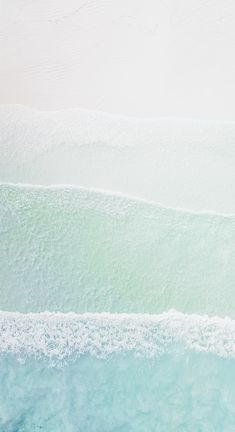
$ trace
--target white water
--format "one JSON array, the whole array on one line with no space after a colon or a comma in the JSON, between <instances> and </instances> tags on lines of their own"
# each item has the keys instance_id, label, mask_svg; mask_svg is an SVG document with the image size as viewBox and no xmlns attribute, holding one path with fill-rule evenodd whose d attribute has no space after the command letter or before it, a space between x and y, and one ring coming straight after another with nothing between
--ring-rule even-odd
<instances>
[{"instance_id":1,"label":"white water","mask_svg":"<svg viewBox=\"0 0 235 432\"><path fill-rule=\"evenodd\" d=\"M38 314L0 313L0 379L1 383L0 402L0 432L29 432L42 430L46 432L75 432L79 430L83 432L131 432L168 432L172 430L178 431L229 432L234 430L235 423L234 408L235 396L234 392L235 362L235 323L229 319L211 318L196 315L191 316L172 311L161 315L103 314L58 314L48 313Z\"/></svg>"},{"instance_id":2,"label":"white water","mask_svg":"<svg viewBox=\"0 0 235 432\"><path fill-rule=\"evenodd\" d=\"M55 364L74 356L89 355L104 359L112 354L133 352L136 356L153 357L158 357L171 351L174 346L178 345L179 349L190 350L197 352L203 352L212 353L220 357L235 358L235 321L228 318L225 319L200 315L186 315L173 311L158 315L136 314L85 313L81 314L70 313L66 314L49 312L21 314L20 313L0 312L0 355L13 353L21 360L31 356L38 358L45 357Z\"/></svg>"}]
</instances>

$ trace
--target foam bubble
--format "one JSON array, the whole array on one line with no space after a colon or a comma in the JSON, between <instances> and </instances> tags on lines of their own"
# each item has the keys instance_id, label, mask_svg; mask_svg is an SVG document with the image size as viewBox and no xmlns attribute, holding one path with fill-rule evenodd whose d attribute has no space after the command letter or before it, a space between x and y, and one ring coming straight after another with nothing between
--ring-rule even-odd
<instances>
[{"instance_id":1,"label":"foam bubble","mask_svg":"<svg viewBox=\"0 0 235 432\"><path fill-rule=\"evenodd\" d=\"M171 311L158 315L132 314L87 313L83 314L68 313L68 314L47 312L26 314L5 312L0 313L0 353L13 353L22 358L33 356L37 358L45 357L54 361L64 360L74 355L79 356L86 354L96 357L106 357L112 354L133 352L137 355L149 357L156 357L169 351L176 346L180 348L197 352L206 352L215 354L221 357L235 358L235 320L196 315L187 315L175 311Z\"/></svg>"}]
</instances>

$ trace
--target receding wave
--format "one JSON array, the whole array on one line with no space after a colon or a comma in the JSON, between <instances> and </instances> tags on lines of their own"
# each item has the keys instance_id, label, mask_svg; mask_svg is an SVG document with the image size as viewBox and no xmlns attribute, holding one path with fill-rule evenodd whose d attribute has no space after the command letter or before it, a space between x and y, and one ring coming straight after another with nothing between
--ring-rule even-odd
<instances>
[{"instance_id":1,"label":"receding wave","mask_svg":"<svg viewBox=\"0 0 235 432\"><path fill-rule=\"evenodd\" d=\"M226 216L209 213L193 213L175 210L122 196L87 189L62 186L51 187L0 185L0 261L1 265L0 280L1 286L0 309L9 311L38 312L47 310L66 312L117 312L160 313L165 310L174 309L187 313L198 313L234 317L235 305L234 291L235 271L235 215Z\"/></svg>"},{"instance_id":2,"label":"receding wave","mask_svg":"<svg viewBox=\"0 0 235 432\"><path fill-rule=\"evenodd\" d=\"M222 213L235 213L233 186L235 182L235 122L210 122L195 120L164 118L144 120L116 116L84 110L41 111L18 105L0 106L0 146L1 150L0 167L0 181L19 183L44 184L71 184L121 192L157 202L161 202L168 206L198 210L210 210Z\"/></svg>"}]
</instances>

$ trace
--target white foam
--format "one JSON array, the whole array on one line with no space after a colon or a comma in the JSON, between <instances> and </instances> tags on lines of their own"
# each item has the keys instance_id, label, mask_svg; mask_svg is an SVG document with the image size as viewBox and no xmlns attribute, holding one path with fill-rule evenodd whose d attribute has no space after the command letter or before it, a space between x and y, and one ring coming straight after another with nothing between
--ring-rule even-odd
<instances>
[{"instance_id":1,"label":"white foam","mask_svg":"<svg viewBox=\"0 0 235 432\"><path fill-rule=\"evenodd\" d=\"M192 215L199 216L201 215L219 217L223 218L234 219L235 213L224 213L211 210L192 210L185 208L168 206L162 203L138 197L138 196L120 192L89 187L85 187L74 184L53 184L49 185L39 184L22 183L2 182L0 180L0 191L7 189L23 191L26 190L38 192L49 191L58 191L63 193L70 192L74 192L79 194L79 201L85 208L87 205L87 199L89 195L93 197L93 203L94 207L101 207L106 202L114 204L115 200L119 200L118 208L123 211L132 205L137 207L142 204L147 206L154 211L161 209L163 210ZM92 207L90 203L88 207Z\"/></svg>"},{"instance_id":2,"label":"white foam","mask_svg":"<svg viewBox=\"0 0 235 432\"><path fill-rule=\"evenodd\" d=\"M28 356L39 357L45 357L54 361L66 359L73 355L80 356L86 354L97 357L106 357L115 353L133 352L137 355L149 357L156 357L169 351L174 344L182 348L200 352L212 353L222 357L235 358L235 321L228 318L223 318L194 315L187 315L174 311L170 311L159 315L135 314L86 313L82 314L68 313L67 314L46 312L42 313L31 313L27 314L7 312L0 312L0 353L13 353L22 359Z\"/></svg>"}]
</instances>

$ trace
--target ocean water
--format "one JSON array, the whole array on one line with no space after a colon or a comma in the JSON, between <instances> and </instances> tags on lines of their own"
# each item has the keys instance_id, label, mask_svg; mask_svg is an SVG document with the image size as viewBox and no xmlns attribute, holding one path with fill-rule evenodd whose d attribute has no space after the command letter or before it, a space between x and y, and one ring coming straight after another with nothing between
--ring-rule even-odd
<instances>
[{"instance_id":1,"label":"ocean water","mask_svg":"<svg viewBox=\"0 0 235 432\"><path fill-rule=\"evenodd\" d=\"M166 120L140 122L86 112L39 113L30 109L2 107L0 178L0 211L0 432L235 432L235 218L232 192L234 175L234 123L224 123ZM192 210L175 209L156 203L156 197L162 197L165 204L185 206ZM136 194L139 198L124 194Z\"/></svg>"},{"instance_id":2,"label":"ocean water","mask_svg":"<svg viewBox=\"0 0 235 432\"><path fill-rule=\"evenodd\" d=\"M52 313L34 314L0 313L0 432L31 432L36 431L57 432L64 431L101 432L126 431L143 432L196 431L209 432L234 431L235 425L235 322L229 319L211 318L193 315L186 315L172 311L161 315L105 314L58 314Z\"/></svg>"},{"instance_id":3,"label":"ocean water","mask_svg":"<svg viewBox=\"0 0 235 432\"><path fill-rule=\"evenodd\" d=\"M5 182L52 185L52 184L67 184L120 192L151 201L159 202L167 206L184 208L198 211L202 209L222 213L235 213L235 205L233 190L235 182L235 122L205 121L174 118L139 119L114 116L104 113L79 109L55 111L42 111L19 105L2 105L0 109L0 146L1 150L0 167L0 181Z\"/></svg>"},{"instance_id":4,"label":"ocean water","mask_svg":"<svg viewBox=\"0 0 235 432\"><path fill-rule=\"evenodd\" d=\"M234 116L235 84L235 25L235 1L183 0L118 1L112 0L0 0L0 358L0 432L235 432L235 120Z\"/></svg>"},{"instance_id":5,"label":"ocean water","mask_svg":"<svg viewBox=\"0 0 235 432\"><path fill-rule=\"evenodd\" d=\"M235 317L234 283L235 279L235 216L209 213L195 213L170 209L143 201L83 188L59 186L53 187L23 186L25 185L0 185L0 260L1 266L0 283L3 288L0 297L0 310L27 312L53 311L70 312L118 312L161 313L172 308L183 312Z\"/></svg>"}]
</instances>

